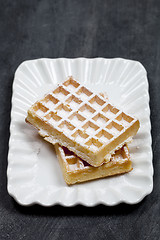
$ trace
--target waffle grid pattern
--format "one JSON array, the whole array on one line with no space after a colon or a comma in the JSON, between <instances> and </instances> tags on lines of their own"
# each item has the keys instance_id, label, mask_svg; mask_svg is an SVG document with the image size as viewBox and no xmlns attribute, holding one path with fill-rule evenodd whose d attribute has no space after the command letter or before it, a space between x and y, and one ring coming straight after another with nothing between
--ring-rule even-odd
<instances>
[{"instance_id":1,"label":"waffle grid pattern","mask_svg":"<svg viewBox=\"0 0 160 240\"><path fill-rule=\"evenodd\" d=\"M74 153L70 151L65 147L61 147L63 146L58 145L58 153L61 154L63 161L66 165L67 170L70 172L78 171L81 170L90 169L95 168L80 158L75 155L74 154ZM105 166L110 166L117 163L118 162L119 164L129 160L130 159L129 152L127 146L123 146L122 148L115 152L115 154L111 156L110 162L106 163L103 163L107 165Z\"/></svg>"},{"instance_id":2,"label":"waffle grid pattern","mask_svg":"<svg viewBox=\"0 0 160 240\"><path fill-rule=\"evenodd\" d=\"M92 152L96 152L100 148L107 144L115 138L124 132L132 123L136 121L134 118L114 107L109 101L104 98L99 94L95 94L79 83L71 78L60 85L51 93L47 95L40 101L33 105L33 109L37 117L43 121L56 129L61 132L72 140L75 141L84 147L89 148Z\"/></svg>"}]
</instances>

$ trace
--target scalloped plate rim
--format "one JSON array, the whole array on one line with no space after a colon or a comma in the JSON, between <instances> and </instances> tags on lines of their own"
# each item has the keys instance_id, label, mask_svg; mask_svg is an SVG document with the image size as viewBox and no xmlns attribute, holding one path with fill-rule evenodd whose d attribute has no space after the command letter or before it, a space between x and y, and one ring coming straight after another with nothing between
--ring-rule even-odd
<instances>
[{"instance_id":1,"label":"scalloped plate rim","mask_svg":"<svg viewBox=\"0 0 160 240\"><path fill-rule=\"evenodd\" d=\"M56 201L51 204L47 204L47 203L40 200L31 201L30 203L26 203L21 199L18 198L16 192L17 191L12 188L12 183L10 186L9 181L10 174L9 171L9 164L11 156L10 150L11 146L11 137L13 129L11 129L13 126L13 108L11 108L11 114L10 133L9 146L8 157L7 178L7 189L9 194L14 198L16 202L23 206L30 206L36 204L46 207L57 205L59 205L67 207L81 205L89 207L93 207L98 205L101 204L108 206L113 206L117 205L121 203L134 204L136 204L143 200L146 196L152 192L153 188L153 175L154 173L153 166L151 163L150 170L151 183L147 190L149 191L145 191L136 201L129 201L122 199L117 200L113 203L108 203L102 200L98 200L95 202L90 204L80 200L75 200L69 204L64 201L64 202L60 201ZM148 100L147 101L148 107L149 105L150 98L149 93L149 86L147 78L147 74L146 70L142 64L139 61L122 58L105 58L101 57L91 58L80 57L76 58L66 58L60 57L62 58L41 58L30 60L26 60L21 63L16 70L14 76L14 81L12 87L13 94L12 95L12 107L13 105L14 97L15 85L16 81L15 80L18 72L21 68L22 66L31 62L42 61L47 60L52 60L56 61L57 60L61 61L66 60L84 60L82 59L89 60L120 60L132 62L139 64L140 68L142 68L146 76L145 79L145 88L146 86ZM149 130L150 134L149 139L150 145L152 145L151 128L150 115L150 106L147 113L149 118ZM151 149L151 162L153 158L152 148Z\"/></svg>"}]
</instances>

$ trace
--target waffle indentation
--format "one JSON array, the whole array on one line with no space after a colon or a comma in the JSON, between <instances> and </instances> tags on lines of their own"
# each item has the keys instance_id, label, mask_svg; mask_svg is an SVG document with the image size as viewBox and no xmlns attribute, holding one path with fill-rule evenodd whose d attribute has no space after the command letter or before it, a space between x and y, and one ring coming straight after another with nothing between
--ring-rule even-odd
<instances>
[{"instance_id":1,"label":"waffle indentation","mask_svg":"<svg viewBox=\"0 0 160 240\"><path fill-rule=\"evenodd\" d=\"M69 79L62 84L67 87L67 90L68 88L71 92L76 90L76 88L78 88L80 84L71 78Z\"/></svg>"},{"instance_id":2,"label":"waffle indentation","mask_svg":"<svg viewBox=\"0 0 160 240\"><path fill-rule=\"evenodd\" d=\"M86 123L82 128L86 130L85 131L89 134L94 134L95 132L95 130L96 132L99 127L90 121Z\"/></svg>"},{"instance_id":3,"label":"waffle indentation","mask_svg":"<svg viewBox=\"0 0 160 240\"><path fill-rule=\"evenodd\" d=\"M51 111L51 112L48 113L45 117L51 125L57 123L55 122L59 122L62 118L55 113Z\"/></svg>"},{"instance_id":4,"label":"waffle indentation","mask_svg":"<svg viewBox=\"0 0 160 240\"><path fill-rule=\"evenodd\" d=\"M85 100L89 98L87 97L89 97L92 95L92 91L91 93L87 88L83 87L82 87L77 91L79 92L75 92L79 95L80 95L81 99Z\"/></svg>"},{"instance_id":5,"label":"waffle indentation","mask_svg":"<svg viewBox=\"0 0 160 240\"><path fill-rule=\"evenodd\" d=\"M60 101L54 97L50 94L48 94L42 101L45 105L47 108L51 109L55 107L55 105Z\"/></svg>"},{"instance_id":6,"label":"waffle indentation","mask_svg":"<svg viewBox=\"0 0 160 240\"><path fill-rule=\"evenodd\" d=\"M59 104L61 105L57 106L55 110L58 112L58 115L61 115L59 116L64 117L68 115L71 111L71 109L67 106L62 103L63 104Z\"/></svg>"},{"instance_id":7,"label":"waffle indentation","mask_svg":"<svg viewBox=\"0 0 160 240\"><path fill-rule=\"evenodd\" d=\"M82 142L80 143L84 143L84 142L89 136L89 135L85 133L80 130L77 130L73 135L72 133L72 138L73 136L76 140L77 141Z\"/></svg>"},{"instance_id":8,"label":"waffle indentation","mask_svg":"<svg viewBox=\"0 0 160 240\"><path fill-rule=\"evenodd\" d=\"M84 104L84 105L80 107L79 111L83 112L83 114L87 117L93 116L91 115L96 111L94 109L87 104Z\"/></svg>"},{"instance_id":9,"label":"waffle indentation","mask_svg":"<svg viewBox=\"0 0 160 240\"><path fill-rule=\"evenodd\" d=\"M76 112L77 113L73 113L69 118L73 124L74 123L76 125L80 125L85 119L86 121L86 118L82 116L78 113Z\"/></svg>"},{"instance_id":10,"label":"waffle indentation","mask_svg":"<svg viewBox=\"0 0 160 240\"><path fill-rule=\"evenodd\" d=\"M84 168L84 165L82 160L74 155L70 157L68 157L66 158L68 165L68 169L71 171L75 171L76 169L76 171Z\"/></svg>"},{"instance_id":11,"label":"waffle indentation","mask_svg":"<svg viewBox=\"0 0 160 240\"><path fill-rule=\"evenodd\" d=\"M97 149L101 147L103 144L98 141L97 139L93 138L90 139L85 143L88 147L89 145L89 148L93 151L97 151Z\"/></svg>"},{"instance_id":12,"label":"waffle indentation","mask_svg":"<svg viewBox=\"0 0 160 240\"><path fill-rule=\"evenodd\" d=\"M109 104L105 107L104 107L102 111L104 112L106 117L110 118L114 118L115 116L119 111L118 109Z\"/></svg>"},{"instance_id":13,"label":"waffle indentation","mask_svg":"<svg viewBox=\"0 0 160 240\"><path fill-rule=\"evenodd\" d=\"M95 96L89 101L92 105L94 107L99 108L105 104L105 101L101 99L101 98L96 95L97 96Z\"/></svg>"},{"instance_id":14,"label":"waffle indentation","mask_svg":"<svg viewBox=\"0 0 160 240\"><path fill-rule=\"evenodd\" d=\"M105 143L109 142L113 137L113 135L104 130L101 130L97 135L96 133L96 137L100 139L99 140Z\"/></svg>"},{"instance_id":15,"label":"waffle indentation","mask_svg":"<svg viewBox=\"0 0 160 240\"><path fill-rule=\"evenodd\" d=\"M93 120L97 122L95 123L97 123L101 126L107 125L106 124L109 119L104 116L103 114L99 113L97 115L93 117Z\"/></svg>"},{"instance_id":16,"label":"waffle indentation","mask_svg":"<svg viewBox=\"0 0 160 240\"><path fill-rule=\"evenodd\" d=\"M81 100L73 95L71 95L66 101L66 102L70 107L74 109L74 108L78 108L78 106L83 102Z\"/></svg>"},{"instance_id":17,"label":"waffle indentation","mask_svg":"<svg viewBox=\"0 0 160 240\"><path fill-rule=\"evenodd\" d=\"M38 103L34 105L33 110L37 113L35 114L39 116L37 117L43 117L45 114L49 109L42 104L41 102L36 102Z\"/></svg>"},{"instance_id":18,"label":"waffle indentation","mask_svg":"<svg viewBox=\"0 0 160 240\"><path fill-rule=\"evenodd\" d=\"M65 121L62 122L58 127L62 129L63 129L64 133L68 133L67 134L69 133L70 134L75 128L73 125L65 120Z\"/></svg>"},{"instance_id":19,"label":"waffle indentation","mask_svg":"<svg viewBox=\"0 0 160 240\"><path fill-rule=\"evenodd\" d=\"M76 164L77 164L77 157L76 156L72 156L70 157L66 157L66 159L69 165Z\"/></svg>"},{"instance_id":20,"label":"waffle indentation","mask_svg":"<svg viewBox=\"0 0 160 240\"><path fill-rule=\"evenodd\" d=\"M111 134L115 135L115 136L119 134L123 129L124 127L121 125L113 121L109 123L106 127L109 131L110 133L111 131Z\"/></svg>"},{"instance_id":21,"label":"waffle indentation","mask_svg":"<svg viewBox=\"0 0 160 240\"><path fill-rule=\"evenodd\" d=\"M57 99L63 100L64 98L65 97L70 93L61 86L60 86L52 92L54 93L52 94L57 95L55 96L59 98Z\"/></svg>"},{"instance_id":22,"label":"waffle indentation","mask_svg":"<svg viewBox=\"0 0 160 240\"><path fill-rule=\"evenodd\" d=\"M118 120L120 123L121 124L126 127L127 126L134 120L133 118L129 116L124 113L122 113L115 119Z\"/></svg>"}]
</instances>

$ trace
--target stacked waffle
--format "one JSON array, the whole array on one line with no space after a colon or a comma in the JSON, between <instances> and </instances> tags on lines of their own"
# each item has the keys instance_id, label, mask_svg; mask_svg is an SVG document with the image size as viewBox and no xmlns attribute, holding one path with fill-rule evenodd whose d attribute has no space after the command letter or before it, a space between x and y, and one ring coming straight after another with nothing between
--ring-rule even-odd
<instances>
[{"instance_id":1,"label":"stacked waffle","mask_svg":"<svg viewBox=\"0 0 160 240\"><path fill-rule=\"evenodd\" d=\"M109 101L103 94L96 94L70 77L69 79L54 89L51 93L47 94L44 98L32 105L25 120L37 128L41 136L47 141L51 143L55 146L56 151L66 183L71 184L123 173L131 171L132 167L127 143L131 141L133 137L137 132L139 128L139 121L133 117L114 106Z\"/></svg>"}]
</instances>

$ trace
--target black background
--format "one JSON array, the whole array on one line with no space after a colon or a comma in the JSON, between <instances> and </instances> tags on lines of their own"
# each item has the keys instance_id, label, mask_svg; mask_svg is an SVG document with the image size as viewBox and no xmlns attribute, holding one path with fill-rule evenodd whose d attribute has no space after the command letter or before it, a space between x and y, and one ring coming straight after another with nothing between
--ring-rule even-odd
<instances>
[{"instance_id":1,"label":"black background","mask_svg":"<svg viewBox=\"0 0 160 240\"><path fill-rule=\"evenodd\" d=\"M160 1L147 0L115 1L111 0L103 1L59 0L55 1L51 0L15 1L1 0L0 3L0 239L94 239L160 239L160 151L159 147L160 137L159 125L160 119L160 96L159 92L160 88ZM20 206L8 195L6 187L7 183L6 173L8 148L12 85L14 73L19 64L24 60L45 57L55 58L60 57L104 57L108 58L117 57L121 57L140 61L145 67L148 73L150 89L150 100L151 113L154 165L154 187L153 192L140 203L135 205L129 205L123 204L113 207L107 207L100 205L96 207L90 208L79 206L68 208L56 206L49 208L44 208L39 206L25 207Z\"/></svg>"}]
</instances>

